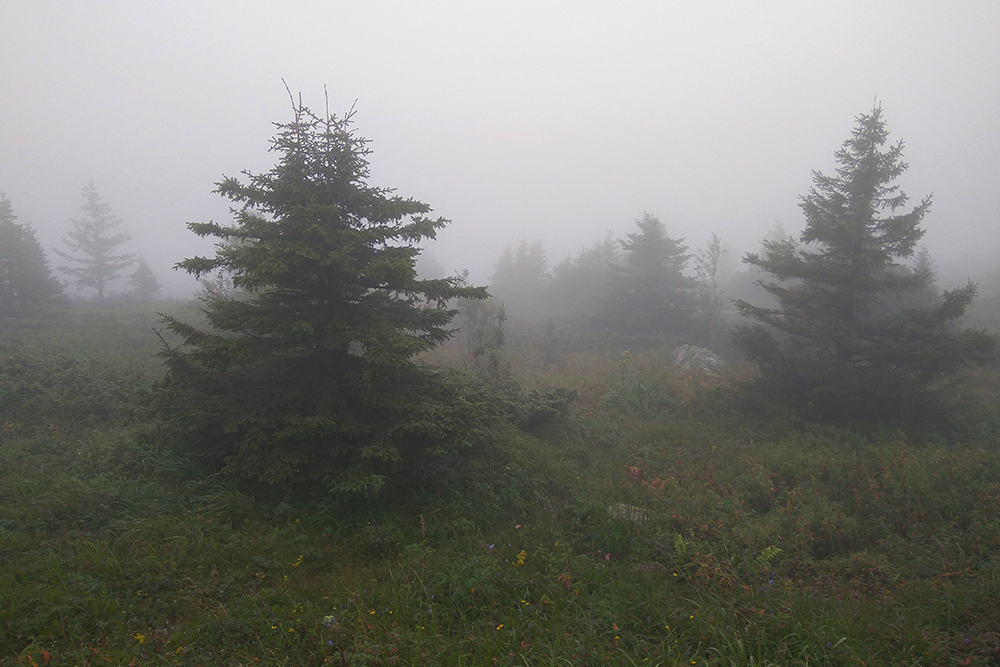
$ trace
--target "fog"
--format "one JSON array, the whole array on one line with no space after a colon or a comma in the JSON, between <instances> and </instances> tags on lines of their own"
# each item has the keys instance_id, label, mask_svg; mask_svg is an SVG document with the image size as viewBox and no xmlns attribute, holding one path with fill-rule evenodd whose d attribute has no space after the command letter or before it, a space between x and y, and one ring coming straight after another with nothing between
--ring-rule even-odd
<instances>
[{"instance_id":1,"label":"fog","mask_svg":"<svg viewBox=\"0 0 1000 667\"><path fill-rule=\"evenodd\" d=\"M804 224L797 200L811 186L811 170L833 171L834 153L851 132L855 116L881 103L894 139L904 138L909 169L899 182L914 200L934 192L925 240L937 264L943 287L983 278L1000 264L1000 83L1000 2L980 1L802 1L534 2L165 2L5 0L0 8L0 192L6 192L21 222L31 222L50 257L82 206L81 188L90 179L133 236L129 249L144 256L171 295L189 294L195 283L169 267L211 247L186 230L185 221L229 221L228 203L211 192L221 176L269 169L275 157L268 150L274 122L291 120L291 104L282 80L314 110L329 108L340 115L354 106L357 131L372 140L372 182L424 201L453 221L430 250L448 273L468 268L476 282L486 282L502 249L525 238L541 240L552 263L611 233L622 237L646 210L662 218L671 234L698 248L715 232L736 256L754 248L775 222L794 233Z\"/></svg>"}]
</instances>

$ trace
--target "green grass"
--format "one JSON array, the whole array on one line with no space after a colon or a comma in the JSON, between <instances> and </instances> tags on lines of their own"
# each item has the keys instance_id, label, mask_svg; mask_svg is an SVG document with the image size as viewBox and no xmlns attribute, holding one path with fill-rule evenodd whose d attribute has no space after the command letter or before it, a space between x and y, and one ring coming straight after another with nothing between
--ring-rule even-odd
<instances>
[{"instance_id":1,"label":"green grass","mask_svg":"<svg viewBox=\"0 0 1000 667\"><path fill-rule=\"evenodd\" d=\"M242 489L178 452L138 410L124 423L4 421L0 429L0 665L203 665L988 665L1000 662L1000 443L994 428L915 440L902 433L873 433L779 419L767 421L740 413L738 388L727 379L693 378L672 371L662 351L622 355L565 354L563 365L519 374L531 389L571 387L580 393L565 422L532 437L507 426L494 434L494 441L441 477L368 506L332 501L292 488ZM608 397L631 392L626 379L659 397L653 409Z\"/></svg>"}]
</instances>

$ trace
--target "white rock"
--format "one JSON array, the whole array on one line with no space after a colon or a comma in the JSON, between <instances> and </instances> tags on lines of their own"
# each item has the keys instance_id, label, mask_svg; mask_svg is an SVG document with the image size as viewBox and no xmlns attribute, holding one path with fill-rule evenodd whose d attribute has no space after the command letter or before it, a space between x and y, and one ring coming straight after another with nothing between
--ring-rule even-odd
<instances>
[{"instance_id":1,"label":"white rock","mask_svg":"<svg viewBox=\"0 0 1000 667\"><path fill-rule=\"evenodd\" d=\"M724 363L720 357L707 348L684 344L677 347L671 352L671 358L674 365L684 370L700 372L714 376Z\"/></svg>"}]
</instances>

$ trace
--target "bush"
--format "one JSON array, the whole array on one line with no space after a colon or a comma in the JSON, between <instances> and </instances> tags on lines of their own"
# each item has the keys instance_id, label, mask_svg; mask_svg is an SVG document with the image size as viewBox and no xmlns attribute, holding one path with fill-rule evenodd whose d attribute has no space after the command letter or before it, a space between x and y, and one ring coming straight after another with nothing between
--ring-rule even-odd
<instances>
[{"instance_id":1,"label":"bush","mask_svg":"<svg viewBox=\"0 0 1000 667\"><path fill-rule=\"evenodd\" d=\"M25 427L59 426L64 427L76 427L100 425L120 425L130 422L140 413L149 384L147 373L135 368L122 368L91 359L78 360L64 356L44 358L28 354L13 354L0 357L0 405L4 405L4 426L15 424Z\"/></svg>"}]
</instances>

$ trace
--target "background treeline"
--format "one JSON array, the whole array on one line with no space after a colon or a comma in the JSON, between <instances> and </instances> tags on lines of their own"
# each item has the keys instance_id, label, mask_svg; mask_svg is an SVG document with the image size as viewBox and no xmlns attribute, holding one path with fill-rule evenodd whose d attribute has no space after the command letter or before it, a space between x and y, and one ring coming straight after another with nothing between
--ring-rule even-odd
<instances>
[{"instance_id":1,"label":"background treeline","mask_svg":"<svg viewBox=\"0 0 1000 667\"><path fill-rule=\"evenodd\" d=\"M690 247L684 238L671 237L668 225L649 212L635 222L637 231L618 238L610 234L552 265L542 241L526 239L504 249L490 274L489 292L504 304L511 329L544 329L545 322L551 318L559 328L606 338L613 333L620 342L677 340L735 352L729 330L741 319L733 302L741 300L767 305L775 302L757 282L768 277L761 269L744 263L742 255L713 233L702 247ZM891 269L901 275L928 275L927 282L916 291L884 293L885 307L924 307L938 303L945 288L929 247L922 243L911 258L899 263ZM962 325L1000 330L1000 266L972 277L979 293L969 307ZM761 245L753 252L762 253L766 241L783 241L793 238L780 224L767 231Z\"/></svg>"},{"instance_id":2,"label":"background treeline","mask_svg":"<svg viewBox=\"0 0 1000 667\"><path fill-rule=\"evenodd\" d=\"M162 286L151 268L141 256L126 252L121 248L132 238L127 231L120 229L122 222L102 199L92 181L83 187L83 217L69 221L71 226L62 240L63 248L53 248L54 253L66 263L57 268L78 288L91 292L100 303L113 294L121 301L148 302L159 298ZM10 313L29 306L49 303L66 304L66 285L54 276L49 260L30 223L20 223L10 200L0 191L0 311ZM125 282L128 286L122 291L120 282Z\"/></svg>"}]
</instances>

